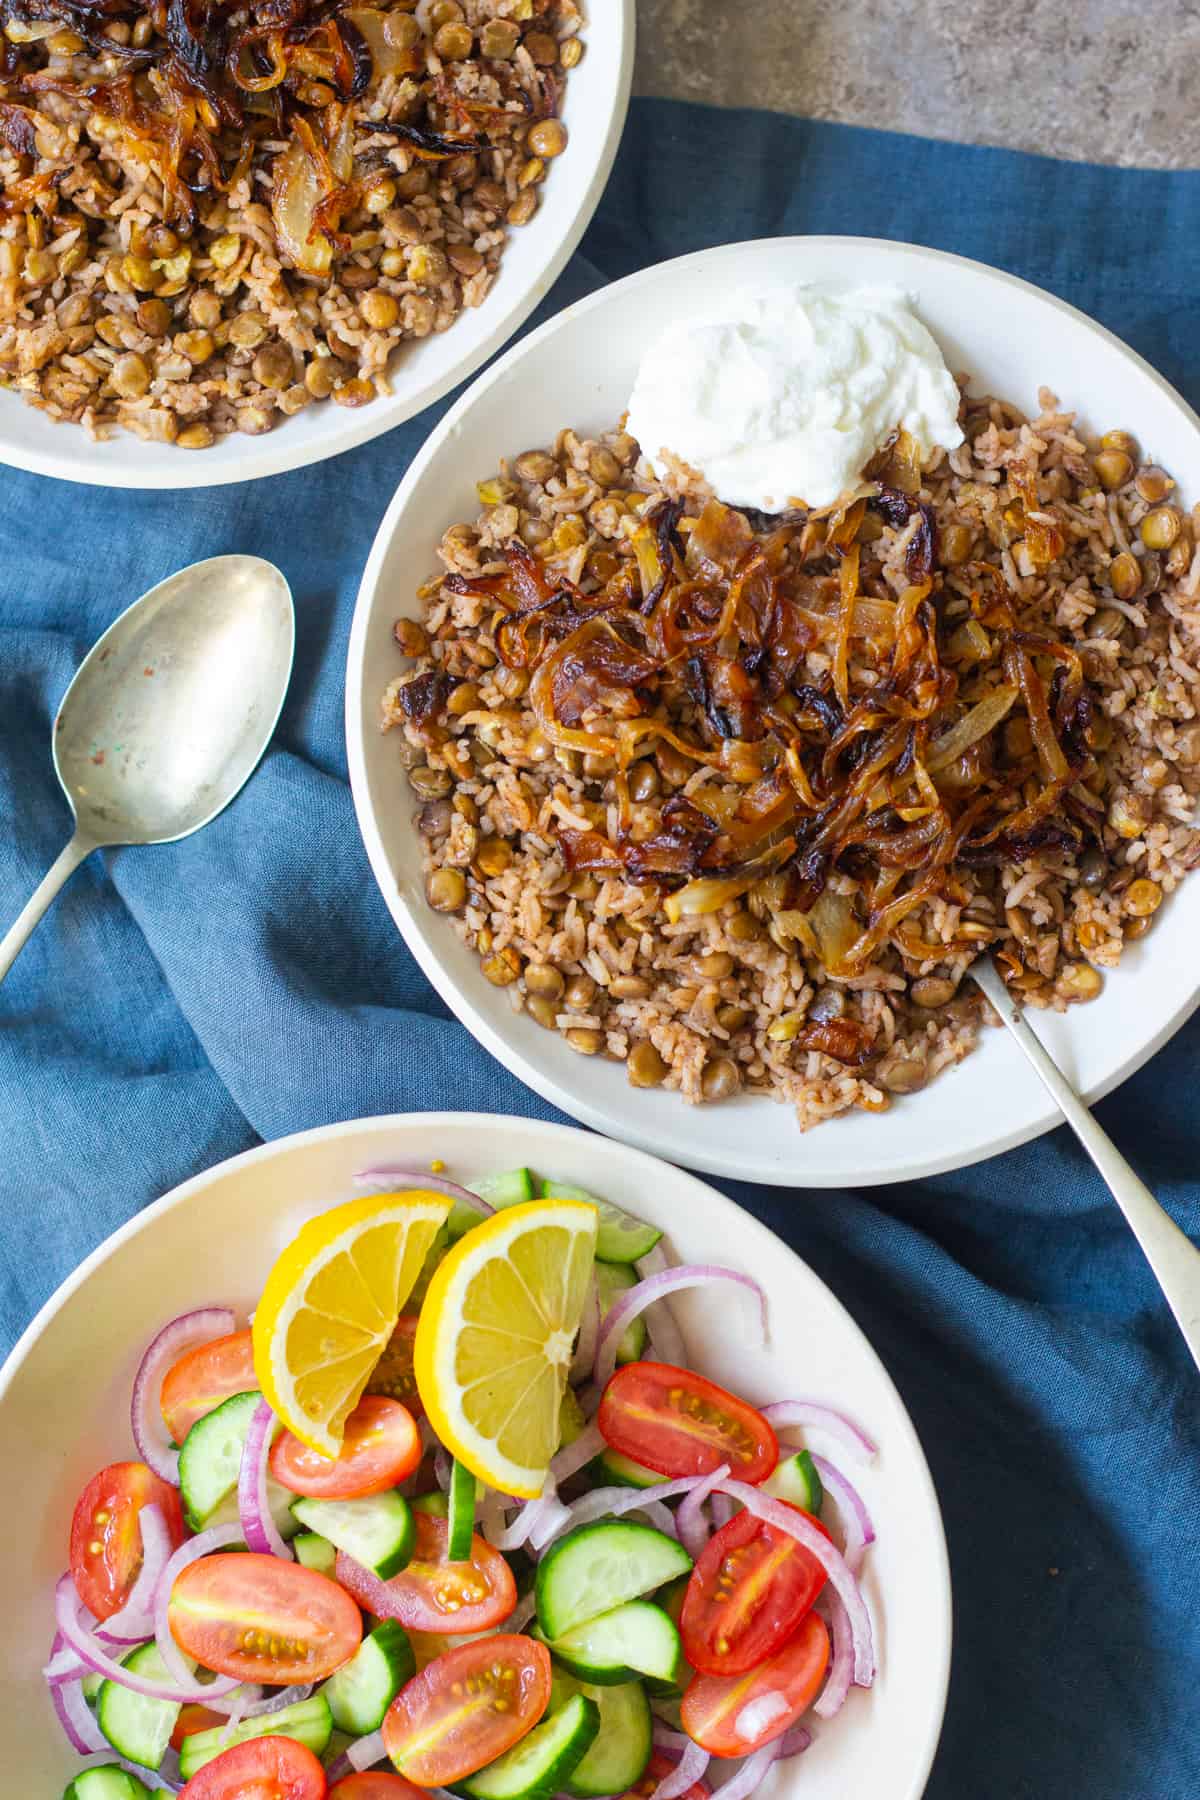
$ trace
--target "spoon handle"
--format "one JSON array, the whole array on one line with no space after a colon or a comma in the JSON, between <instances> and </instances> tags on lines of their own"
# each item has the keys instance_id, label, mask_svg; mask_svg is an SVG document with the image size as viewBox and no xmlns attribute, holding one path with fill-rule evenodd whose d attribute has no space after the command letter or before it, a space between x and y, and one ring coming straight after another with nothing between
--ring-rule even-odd
<instances>
[{"instance_id":1,"label":"spoon handle","mask_svg":"<svg viewBox=\"0 0 1200 1800\"><path fill-rule=\"evenodd\" d=\"M1091 1114L1037 1037L994 969L981 962L971 972L1062 1111L1116 1200L1148 1261L1198 1368L1200 1364L1200 1251L1176 1225Z\"/></svg>"},{"instance_id":2,"label":"spoon handle","mask_svg":"<svg viewBox=\"0 0 1200 1800\"><path fill-rule=\"evenodd\" d=\"M4 979L23 946L53 899L77 866L98 846L81 833L77 832L64 848L0 943L0 982Z\"/></svg>"}]
</instances>

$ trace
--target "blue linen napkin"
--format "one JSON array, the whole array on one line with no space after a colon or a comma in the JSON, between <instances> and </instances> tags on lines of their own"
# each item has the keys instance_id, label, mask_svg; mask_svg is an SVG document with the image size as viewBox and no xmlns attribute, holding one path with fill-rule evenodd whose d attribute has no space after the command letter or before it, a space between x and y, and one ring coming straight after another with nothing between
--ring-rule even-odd
<instances>
[{"instance_id":1,"label":"blue linen napkin","mask_svg":"<svg viewBox=\"0 0 1200 1800\"><path fill-rule=\"evenodd\" d=\"M68 834L69 820L49 763L49 720L76 664L117 610L179 565L223 551L254 551L279 561L296 592L299 636L295 677L272 751L242 796L211 828L177 846L96 856L71 881L0 990L0 1107L4 1150L0 1333L6 1348L54 1286L105 1235L175 1182L266 1137L357 1115L448 1105L546 1117L550 1112L450 1019L400 942L364 860L347 786L342 721L344 651L359 574L387 499L440 408L352 454L269 482L184 494L108 494L0 470L0 923L13 917ZM1195 1698L1200 1682L1198 1380L1137 1249L1073 1139L1063 1131L987 1164L918 1184L836 1194L719 1184L791 1242L848 1305L892 1370L924 1441L944 1508L955 1579L957 1638L949 1711L929 1800L1196 1800L1200 1787ZM599 214L546 310L649 262L719 242L769 234L843 232L911 240L981 258L1045 285L1118 331L1197 403L1195 348L1200 330L1200 175L1117 171L759 114L638 101ZM1098 1113L1192 1235L1200 1231L1194 1098L1200 1079L1200 1017Z\"/></svg>"}]
</instances>

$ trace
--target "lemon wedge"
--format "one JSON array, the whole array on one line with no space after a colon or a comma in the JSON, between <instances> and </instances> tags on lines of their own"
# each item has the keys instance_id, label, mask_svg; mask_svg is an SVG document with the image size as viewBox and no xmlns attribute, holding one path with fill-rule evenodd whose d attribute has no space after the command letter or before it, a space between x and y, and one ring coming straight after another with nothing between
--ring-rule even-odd
<instances>
[{"instance_id":1,"label":"lemon wedge","mask_svg":"<svg viewBox=\"0 0 1200 1800\"><path fill-rule=\"evenodd\" d=\"M414 1344L414 1370L421 1400L439 1441L478 1478L501 1491L529 1499L538 1496L560 1437L560 1409L594 1258L597 1208L583 1202L549 1199L507 1207L467 1233L447 1254L432 1277L419 1317Z\"/></svg>"},{"instance_id":2,"label":"lemon wedge","mask_svg":"<svg viewBox=\"0 0 1200 1800\"><path fill-rule=\"evenodd\" d=\"M286 1427L308 1447L334 1459L339 1453L347 1417L360 1399L451 1205L444 1196L424 1190L368 1196L348 1202L308 1222L278 1257L267 1278L253 1324L254 1367L262 1392Z\"/></svg>"}]
</instances>

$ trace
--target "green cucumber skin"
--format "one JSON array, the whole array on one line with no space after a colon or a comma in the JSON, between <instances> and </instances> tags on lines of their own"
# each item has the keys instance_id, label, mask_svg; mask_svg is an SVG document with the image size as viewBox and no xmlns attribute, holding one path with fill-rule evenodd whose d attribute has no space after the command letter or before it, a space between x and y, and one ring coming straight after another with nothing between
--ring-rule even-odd
<instances>
[{"instance_id":1,"label":"green cucumber skin","mask_svg":"<svg viewBox=\"0 0 1200 1800\"><path fill-rule=\"evenodd\" d=\"M511 1751L453 1788L452 1792L465 1796L467 1800L546 1800L560 1791L590 1750L600 1730L600 1711L595 1702L582 1694L576 1694L560 1710L549 1714ZM539 1766L535 1760L537 1749L548 1740L559 1748ZM528 1765L533 1761L536 1772L531 1780ZM566 1713L572 1714L571 1720L563 1720Z\"/></svg>"},{"instance_id":2,"label":"green cucumber skin","mask_svg":"<svg viewBox=\"0 0 1200 1800\"><path fill-rule=\"evenodd\" d=\"M661 1231L625 1213L621 1209L589 1192L570 1183L542 1180L540 1184L540 1197L574 1200L597 1206L598 1212L598 1227L595 1254L597 1259L612 1264L632 1264L650 1252L663 1236Z\"/></svg>"},{"instance_id":3,"label":"green cucumber skin","mask_svg":"<svg viewBox=\"0 0 1200 1800\"><path fill-rule=\"evenodd\" d=\"M354 1656L328 1679L321 1690L329 1703L334 1728L357 1738L379 1729L395 1695L415 1672L415 1657L406 1633L396 1620L385 1620L364 1638ZM377 1695L374 1704L368 1704L362 1690L374 1682Z\"/></svg>"},{"instance_id":4,"label":"green cucumber skin","mask_svg":"<svg viewBox=\"0 0 1200 1800\"><path fill-rule=\"evenodd\" d=\"M144 1767L156 1770L161 1765L180 1711L180 1704L138 1696L110 1679L101 1684L96 1703L96 1719L101 1731L121 1756ZM121 1659L122 1667L160 1681L168 1681L171 1675L153 1641L134 1649Z\"/></svg>"},{"instance_id":5,"label":"green cucumber skin","mask_svg":"<svg viewBox=\"0 0 1200 1800\"><path fill-rule=\"evenodd\" d=\"M637 1285L638 1276L630 1265L606 1263L598 1257L594 1265L602 1320L623 1293ZM634 1318L626 1328L617 1344L616 1361L621 1365L638 1360L644 1355L648 1339L648 1333L644 1316Z\"/></svg>"},{"instance_id":6,"label":"green cucumber skin","mask_svg":"<svg viewBox=\"0 0 1200 1800\"><path fill-rule=\"evenodd\" d=\"M409 1501L410 1509L416 1511L442 1518L448 1518L449 1505L447 1497L441 1490L416 1497Z\"/></svg>"},{"instance_id":7,"label":"green cucumber skin","mask_svg":"<svg viewBox=\"0 0 1200 1800\"><path fill-rule=\"evenodd\" d=\"M236 1488L240 1466L240 1447L244 1442L254 1412L262 1396L254 1390L228 1398L192 1426L180 1450L179 1467L180 1494L189 1528L197 1532L205 1528L221 1505ZM225 1465L218 1486L214 1480L213 1460ZM220 1453L216 1459L213 1454L214 1444ZM227 1432L228 1443L219 1443Z\"/></svg>"},{"instance_id":8,"label":"green cucumber skin","mask_svg":"<svg viewBox=\"0 0 1200 1800\"><path fill-rule=\"evenodd\" d=\"M782 1459L763 1486L764 1493L798 1506L814 1516L819 1516L824 1500L824 1491L819 1474L809 1452L802 1450Z\"/></svg>"},{"instance_id":9,"label":"green cucumber skin","mask_svg":"<svg viewBox=\"0 0 1200 1800\"><path fill-rule=\"evenodd\" d=\"M302 1531L293 1539L292 1546L297 1561L303 1566L332 1577L336 1566L336 1547L320 1534L312 1531Z\"/></svg>"},{"instance_id":10,"label":"green cucumber skin","mask_svg":"<svg viewBox=\"0 0 1200 1800\"><path fill-rule=\"evenodd\" d=\"M465 1562L470 1560L478 1495L478 1485L475 1478L463 1464L454 1459L452 1465L447 1517L448 1527L446 1558L447 1562Z\"/></svg>"},{"instance_id":11,"label":"green cucumber skin","mask_svg":"<svg viewBox=\"0 0 1200 1800\"><path fill-rule=\"evenodd\" d=\"M600 1732L593 1745L564 1784L564 1791L580 1800L599 1800L602 1796L623 1794L636 1785L645 1771L652 1749L652 1720L645 1692L640 1682L608 1687L580 1682L556 1665L553 1670L551 1709L557 1712L573 1695L581 1693L595 1702L600 1714Z\"/></svg>"},{"instance_id":12,"label":"green cucumber skin","mask_svg":"<svg viewBox=\"0 0 1200 1800\"><path fill-rule=\"evenodd\" d=\"M308 1530L324 1537L385 1580L400 1572L411 1558L415 1542L415 1526L408 1503L393 1489L382 1494L355 1500L325 1500L302 1498L293 1501L292 1513ZM377 1533L376 1543L370 1541L373 1533ZM389 1546L381 1552L379 1542Z\"/></svg>"},{"instance_id":13,"label":"green cucumber skin","mask_svg":"<svg viewBox=\"0 0 1200 1800\"><path fill-rule=\"evenodd\" d=\"M196 1733L185 1739L180 1754L180 1771L185 1783L203 1767L233 1745L259 1737L278 1735L291 1737L313 1751L319 1757L325 1753L332 1730L332 1715L328 1700L319 1692L276 1713L245 1720L231 1730L223 1726Z\"/></svg>"},{"instance_id":14,"label":"green cucumber skin","mask_svg":"<svg viewBox=\"0 0 1200 1800\"><path fill-rule=\"evenodd\" d=\"M555 1661L580 1680L596 1686L620 1686L635 1680L653 1681L674 1691L683 1665L683 1653L678 1628L663 1608L646 1601L631 1601L576 1628L573 1632L548 1644ZM615 1654L604 1655L605 1640L619 1643L624 1640L625 1660L619 1660Z\"/></svg>"},{"instance_id":15,"label":"green cucumber skin","mask_svg":"<svg viewBox=\"0 0 1200 1800\"><path fill-rule=\"evenodd\" d=\"M472 1191L489 1204L499 1209L526 1202L537 1197L537 1180L528 1168L524 1167L484 1178L476 1184Z\"/></svg>"},{"instance_id":16,"label":"green cucumber skin","mask_svg":"<svg viewBox=\"0 0 1200 1800\"><path fill-rule=\"evenodd\" d=\"M625 1520L604 1520L575 1528L552 1546L539 1563L535 1585L538 1621L551 1639L561 1638L576 1627L627 1601L635 1600L692 1569L692 1559L678 1543L652 1527ZM598 1560L604 1565L602 1577L593 1572ZM644 1567L636 1567L639 1551Z\"/></svg>"},{"instance_id":17,"label":"green cucumber skin","mask_svg":"<svg viewBox=\"0 0 1200 1800\"><path fill-rule=\"evenodd\" d=\"M666 1478L609 1447L600 1453L592 1467L596 1472L595 1479L597 1485L618 1485L636 1488L650 1487L660 1483Z\"/></svg>"},{"instance_id":18,"label":"green cucumber skin","mask_svg":"<svg viewBox=\"0 0 1200 1800\"><path fill-rule=\"evenodd\" d=\"M63 1800L150 1800L150 1790L138 1779L114 1764L95 1767L81 1772L64 1791Z\"/></svg>"}]
</instances>

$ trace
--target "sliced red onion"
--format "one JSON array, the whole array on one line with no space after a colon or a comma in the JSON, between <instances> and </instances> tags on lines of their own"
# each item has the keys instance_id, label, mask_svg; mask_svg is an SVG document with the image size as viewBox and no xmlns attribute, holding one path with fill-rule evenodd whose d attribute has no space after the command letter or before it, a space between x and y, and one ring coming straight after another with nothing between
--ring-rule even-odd
<instances>
[{"instance_id":1,"label":"sliced red onion","mask_svg":"<svg viewBox=\"0 0 1200 1800\"><path fill-rule=\"evenodd\" d=\"M567 1517L560 1528L564 1531L606 1516L620 1516L629 1511L644 1511L659 1529L671 1536L677 1536L675 1518L662 1502L688 1492L700 1481L708 1477L686 1477L641 1489L632 1489L626 1486L614 1486L593 1490L566 1508ZM546 1548L551 1540L547 1539L542 1547Z\"/></svg>"},{"instance_id":2,"label":"sliced red onion","mask_svg":"<svg viewBox=\"0 0 1200 1800\"><path fill-rule=\"evenodd\" d=\"M179 1792L183 1785L182 1780L176 1780L160 1771L149 1770L118 1755L109 1745L104 1751L92 1753L78 1766L77 1772L89 1768L117 1766L140 1781L142 1785L152 1790L173 1793Z\"/></svg>"},{"instance_id":3,"label":"sliced red onion","mask_svg":"<svg viewBox=\"0 0 1200 1800\"><path fill-rule=\"evenodd\" d=\"M152 1680L130 1671L108 1657L78 1619L78 1599L71 1575L65 1574L56 1586L55 1609L56 1624L66 1642L90 1670L146 1698L181 1704L195 1702L213 1703L213 1698L229 1694L239 1685L230 1678L219 1677L207 1688L184 1672L186 1678L177 1683Z\"/></svg>"},{"instance_id":4,"label":"sliced red onion","mask_svg":"<svg viewBox=\"0 0 1200 1800\"><path fill-rule=\"evenodd\" d=\"M691 1288L721 1282L730 1282L752 1291L759 1300L761 1328L764 1338L766 1327L766 1296L758 1283L743 1273L716 1265L691 1265L683 1264L650 1276L622 1294L606 1314L600 1329L594 1367L594 1380L604 1388L615 1370L617 1349L621 1338L631 1321L650 1305L670 1294Z\"/></svg>"},{"instance_id":5,"label":"sliced red onion","mask_svg":"<svg viewBox=\"0 0 1200 1800\"><path fill-rule=\"evenodd\" d=\"M160 1403L162 1382L167 1371L188 1348L234 1332L236 1322L235 1314L231 1308L215 1306L196 1310L177 1317L160 1330L145 1351L134 1381L131 1405L131 1428L140 1457L160 1478L178 1486L178 1451L172 1445L162 1416Z\"/></svg>"},{"instance_id":6,"label":"sliced red onion","mask_svg":"<svg viewBox=\"0 0 1200 1800\"><path fill-rule=\"evenodd\" d=\"M602 1390L593 1383L589 1383L577 1390L576 1398L585 1419L589 1421L596 1415L602 1395Z\"/></svg>"},{"instance_id":7,"label":"sliced red onion","mask_svg":"<svg viewBox=\"0 0 1200 1800\"><path fill-rule=\"evenodd\" d=\"M377 1165L357 1172L353 1179L355 1187L365 1193L390 1191L388 1187L380 1187L379 1182L400 1180L410 1182L417 1188L438 1192L477 1211L483 1217L492 1215L497 1209L478 1195L436 1173L393 1165Z\"/></svg>"},{"instance_id":8,"label":"sliced red onion","mask_svg":"<svg viewBox=\"0 0 1200 1800\"><path fill-rule=\"evenodd\" d=\"M152 1501L141 1508L138 1517L142 1546L142 1563L132 1589L123 1607L108 1619L90 1628L101 1641L127 1645L141 1643L154 1635L153 1608L158 1584L172 1548L169 1528L161 1507Z\"/></svg>"},{"instance_id":9,"label":"sliced red onion","mask_svg":"<svg viewBox=\"0 0 1200 1800\"><path fill-rule=\"evenodd\" d=\"M727 1477L721 1484L722 1490L775 1528L797 1539L821 1564L834 1591L841 1600L848 1616L854 1656L854 1680L858 1686L869 1687L875 1674L873 1634L870 1616L856 1579L842 1555L819 1528L801 1511L762 1493L760 1489Z\"/></svg>"},{"instance_id":10,"label":"sliced red onion","mask_svg":"<svg viewBox=\"0 0 1200 1800\"><path fill-rule=\"evenodd\" d=\"M593 1423L586 1426L574 1442L559 1450L550 1464L550 1474L556 1484L561 1484L584 1467L605 1449L606 1445L598 1426Z\"/></svg>"},{"instance_id":11,"label":"sliced red onion","mask_svg":"<svg viewBox=\"0 0 1200 1800\"><path fill-rule=\"evenodd\" d=\"M702 1510L706 1499L730 1471L729 1464L723 1464L699 1481L684 1498L675 1515L675 1522L679 1540L694 1560L698 1558L709 1539L710 1531Z\"/></svg>"},{"instance_id":12,"label":"sliced red onion","mask_svg":"<svg viewBox=\"0 0 1200 1800\"><path fill-rule=\"evenodd\" d=\"M688 1791L692 1785L703 1778L710 1762L710 1754L688 1738L675 1768L662 1778L653 1790L650 1800L674 1800Z\"/></svg>"},{"instance_id":13,"label":"sliced red onion","mask_svg":"<svg viewBox=\"0 0 1200 1800\"><path fill-rule=\"evenodd\" d=\"M819 1597L815 1609L826 1622L831 1638L831 1657L825 1684L813 1707L814 1714L824 1719L833 1718L842 1709L854 1679L854 1651L849 1619L838 1595L827 1588Z\"/></svg>"},{"instance_id":14,"label":"sliced red onion","mask_svg":"<svg viewBox=\"0 0 1200 1800\"><path fill-rule=\"evenodd\" d=\"M546 1509L546 1496L523 1504L512 1522L506 1525L489 1539L494 1548L507 1552L523 1547L526 1543L532 1530ZM557 1499L556 1494L549 1497Z\"/></svg>"},{"instance_id":15,"label":"sliced red onion","mask_svg":"<svg viewBox=\"0 0 1200 1800\"><path fill-rule=\"evenodd\" d=\"M846 1541L844 1553L847 1564L856 1576L860 1573L866 1549L877 1538L870 1514L861 1496L853 1485L836 1466L820 1455L812 1452L812 1460L825 1488L833 1497L844 1522Z\"/></svg>"},{"instance_id":16,"label":"sliced red onion","mask_svg":"<svg viewBox=\"0 0 1200 1800\"><path fill-rule=\"evenodd\" d=\"M502 1497L496 1490L485 1486L478 1500L478 1528L481 1536L490 1544L494 1544L496 1537L506 1530L506 1515Z\"/></svg>"},{"instance_id":17,"label":"sliced red onion","mask_svg":"<svg viewBox=\"0 0 1200 1800\"><path fill-rule=\"evenodd\" d=\"M382 1729L351 1742L345 1753L353 1769L359 1772L369 1768L386 1757L383 1734Z\"/></svg>"},{"instance_id":18,"label":"sliced red onion","mask_svg":"<svg viewBox=\"0 0 1200 1800\"><path fill-rule=\"evenodd\" d=\"M755 1739L787 1717L791 1709L785 1696L780 1691L768 1691L747 1702L736 1715L735 1728L739 1736L747 1740Z\"/></svg>"},{"instance_id":19,"label":"sliced red onion","mask_svg":"<svg viewBox=\"0 0 1200 1800\"><path fill-rule=\"evenodd\" d=\"M601 1319L598 1285L593 1270L588 1283L577 1341L569 1374L572 1381L582 1381L590 1375L594 1361L596 1345Z\"/></svg>"},{"instance_id":20,"label":"sliced red onion","mask_svg":"<svg viewBox=\"0 0 1200 1800\"><path fill-rule=\"evenodd\" d=\"M710 1509L715 1531L721 1529L734 1515L735 1508L727 1495L717 1493L712 1495L710 1499Z\"/></svg>"},{"instance_id":21,"label":"sliced red onion","mask_svg":"<svg viewBox=\"0 0 1200 1800\"><path fill-rule=\"evenodd\" d=\"M237 1491L239 1517L246 1546L252 1552L271 1555L292 1561L292 1551L282 1537L271 1514L267 1490L268 1465L275 1416L268 1400L261 1399L253 1414L243 1448Z\"/></svg>"},{"instance_id":22,"label":"sliced red onion","mask_svg":"<svg viewBox=\"0 0 1200 1800\"><path fill-rule=\"evenodd\" d=\"M685 1366L687 1362L687 1348L668 1302L664 1301L654 1305L647 1311L646 1323L653 1355L659 1361ZM664 1242L660 1240L646 1255L635 1263L639 1276L644 1279L663 1272L670 1266Z\"/></svg>"},{"instance_id":23,"label":"sliced red onion","mask_svg":"<svg viewBox=\"0 0 1200 1800\"><path fill-rule=\"evenodd\" d=\"M57 1717L72 1748L80 1756L110 1747L99 1728L83 1694L81 1683L77 1680L50 1686L50 1695Z\"/></svg>"},{"instance_id":24,"label":"sliced red onion","mask_svg":"<svg viewBox=\"0 0 1200 1800\"><path fill-rule=\"evenodd\" d=\"M539 1553L564 1531L572 1526L572 1518L570 1510L555 1494L544 1498L541 1514L531 1528L527 1542L534 1553Z\"/></svg>"},{"instance_id":25,"label":"sliced red onion","mask_svg":"<svg viewBox=\"0 0 1200 1800\"><path fill-rule=\"evenodd\" d=\"M661 1721L656 1719L653 1724L652 1731L653 1742L655 1747L667 1753L677 1755L682 1754L693 1740L684 1732L673 1729Z\"/></svg>"},{"instance_id":26,"label":"sliced red onion","mask_svg":"<svg viewBox=\"0 0 1200 1800\"><path fill-rule=\"evenodd\" d=\"M746 1800L752 1795L775 1761L781 1756L783 1740L782 1736L764 1745L744 1760L738 1772L717 1791L722 1796L727 1796L727 1800Z\"/></svg>"},{"instance_id":27,"label":"sliced red onion","mask_svg":"<svg viewBox=\"0 0 1200 1800\"><path fill-rule=\"evenodd\" d=\"M447 1494L451 1485L452 1469L451 1460L444 1448L440 1444L435 1448L434 1459L435 1478L440 1489Z\"/></svg>"},{"instance_id":28,"label":"sliced red onion","mask_svg":"<svg viewBox=\"0 0 1200 1800\"><path fill-rule=\"evenodd\" d=\"M65 1643L60 1632L56 1632L49 1661L42 1671L43 1676L49 1685L53 1686L79 1679L88 1672L86 1666L75 1653Z\"/></svg>"},{"instance_id":29,"label":"sliced red onion","mask_svg":"<svg viewBox=\"0 0 1200 1800\"><path fill-rule=\"evenodd\" d=\"M758 1409L777 1432L790 1427L819 1429L834 1437L862 1461L870 1461L877 1453L877 1446L867 1434L844 1414L820 1402L804 1400L789 1400L769 1404Z\"/></svg>"},{"instance_id":30,"label":"sliced red onion","mask_svg":"<svg viewBox=\"0 0 1200 1800\"><path fill-rule=\"evenodd\" d=\"M810 1730L802 1724L797 1723L788 1729L783 1735L780 1741L780 1758L785 1759L801 1753L809 1748L813 1741L813 1736Z\"/></svg>"}]
</instances>

